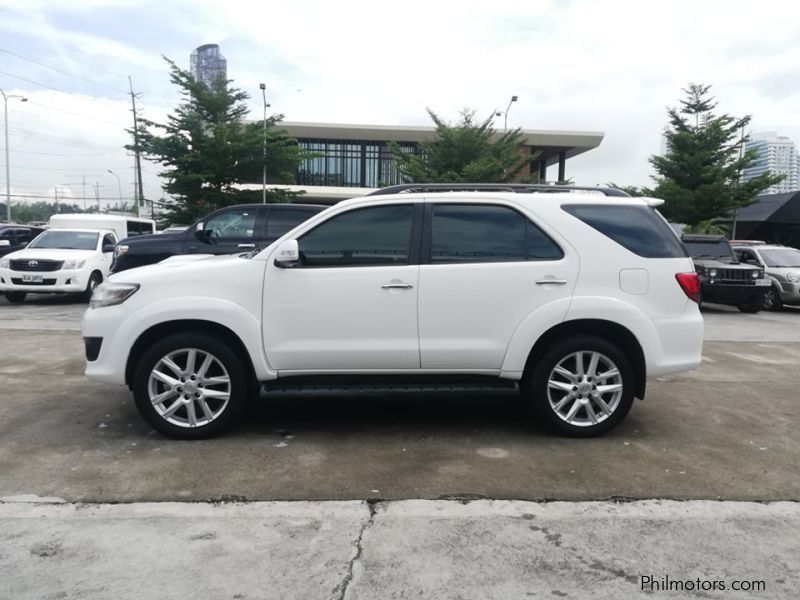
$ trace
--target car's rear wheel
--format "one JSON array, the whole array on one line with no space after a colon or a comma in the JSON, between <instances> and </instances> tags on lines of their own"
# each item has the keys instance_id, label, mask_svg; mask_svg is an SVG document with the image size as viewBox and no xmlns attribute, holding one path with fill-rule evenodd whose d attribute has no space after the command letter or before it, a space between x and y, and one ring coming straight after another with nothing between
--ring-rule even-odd
<instances>
[{"instance_id":1,"label":"car's rear wheel","mask_svg":"<svg viewBox=\"0 0 800 600\"><path fill-rule=\"evenodd\" d=\"M765 293L764 297L763 308L766 310L778 311L782 308L783 304L779 291L775 287L771 287L769 291Z\"/></svg>"},{"instance_id":2,"label":"car's rear wheel","mask_svg":"<svg viewBox=\"0 0 800 600\"><path fill-rule=\"evenodd\" d=\"M619 424L630 410L633 402L635 385L633 368L625 354L614 344L600 337L586 335L572 337L559 341L540 358L530 374L529 384L523 387L531 398L537 411L549 427L564 435L575 437L590 437L605 433Z\"/></svg>"},{"instance_id":3,"label":"car's rear wheel","mask_svg":"<svg viewBox=\"0 0 800 600\"><path fill-rule=\"evenodd\" d=\"M27 293L25 292L5 292L4 295L7 301L12 304L19 304L23 303L26 297Z\"/></svg>"},{"instance_id":4,"label":"car's rear wheel","mask_svg":"<svg viewBox=\"0 0 800 600\"><path fill-rule=\"evenodd\" d=\"M249 387L247 372L239 357L228 344L203 333L173 334L156 343L145 352L135 370L133 385L136 405L145 420L156 430L168 436L181 439L201 439L219 434L234 422L245 406Z\"/></svg>"}]
</instances>

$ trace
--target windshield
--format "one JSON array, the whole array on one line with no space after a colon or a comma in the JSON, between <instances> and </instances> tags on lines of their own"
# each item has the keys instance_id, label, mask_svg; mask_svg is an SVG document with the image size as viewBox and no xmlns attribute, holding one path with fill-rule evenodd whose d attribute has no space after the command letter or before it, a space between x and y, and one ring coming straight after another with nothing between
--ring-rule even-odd
<instances>
[{"instance_id":1,"label":"windshield","mask_svg":"<svg viewBox=\"0 0 800 600\"><path fill-rule=\"evenodd\" d=\"M31 243L27 248L54 249L96 250L99 233L95 232L63 231L50 230L42 234Z\"/></svg>"},{"instance_id":2,"label":"windshield","mask_svg":"<svg viewBox=\"0 0 800 600\"><path fill-rule=\"evenodd\" d=\"M779 249L763 249L759 250L762 259L768 267L800 267L800 250L792 248L783 248Z\"/></svg>"},{"instance_id":3,"label":"windshield","mask_svg":"<svg viewBox=\"0 0 800 600\"><path fill-rule=\"evenodd\" d=\"M692 241L684 242L687 249L693 258L703 258L720 259L726 261L734 261L736 260L728 243L724 240L713 242L696 242Z\"/></svg>"}]
</instances>

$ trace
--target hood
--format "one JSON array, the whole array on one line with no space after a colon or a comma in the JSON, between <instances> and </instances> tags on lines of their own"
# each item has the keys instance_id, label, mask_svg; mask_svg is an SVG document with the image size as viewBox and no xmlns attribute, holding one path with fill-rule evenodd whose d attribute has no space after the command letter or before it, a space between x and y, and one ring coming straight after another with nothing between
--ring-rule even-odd
<instances>
[{"instance_id":1,"label":"hood","mask_svg":"<svg viewBox=\"0 0 800 600\"><path fill-rule=\"evenodd\" d=\"M124 245L132 243L143 244L162 242L166 240L179 240L184 238L186 232L180 232L176 233L152 234L139 235L125 238L117 242Z\"/></svg>"},{"instance_id":2,"label":"hood","mask_svg":"<svg viewBox=\"0 0 800 600\"><path fill-rule=\"evenodd\" d=\"M22 250L17 251L7 254L4 258L12 260L23 259L37 259L56 260L60 261L73 259L74 260L90 259L97 255L97 250L50 249L27 248Z\"/></svg>"},{"instance_id":3,"label":"hood","mask_svg":"<svg viewBox=\"0 0 800 600\"><path fill-rule=\"evenodd\" d=\"M167 258L162 262L130 269L111 275L110 280L127 283L139 283L143 280L151 280L155 281L160 279L173 280L185 276L190 276L196 273L200 273L205 277L211 277L214 272L227 269L233 265L237 265L246 260L237 255L181 255Z\"/></svg>"}]
</instances>

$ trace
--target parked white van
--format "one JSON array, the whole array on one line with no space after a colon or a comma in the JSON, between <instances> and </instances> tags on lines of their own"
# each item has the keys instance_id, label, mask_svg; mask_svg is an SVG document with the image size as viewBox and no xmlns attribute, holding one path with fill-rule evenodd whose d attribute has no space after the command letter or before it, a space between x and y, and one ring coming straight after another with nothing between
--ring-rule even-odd
<instances>
[{"instance_id":1,"label":"parked white van","mask_svg":"<svg viewBox=\"0 0 800 600\"><path fill-rule=\"evenodd\" d=\"M134 216L103 214L56 214L49 219L50 228L72 229L110 230L114 232L117 240L121 240L133 236L156 233L156 225L154 220Z\"/></svg>"},{"instance_id":2,"label":"parked white van","mask_svg":"<svg viewBox=\"0 0 800 600\"><path fill-rule=\"evenodd\" d=\"M79 293L87 303L95 288L108 277L115 244L118 240L116 232L109 229L71 229L51 228L36 237L25 249L10 253L0 259L0 290L9 302L15 304L22 303L28 293L45 293L50 294Z\"/></svg>"}]
</instances>

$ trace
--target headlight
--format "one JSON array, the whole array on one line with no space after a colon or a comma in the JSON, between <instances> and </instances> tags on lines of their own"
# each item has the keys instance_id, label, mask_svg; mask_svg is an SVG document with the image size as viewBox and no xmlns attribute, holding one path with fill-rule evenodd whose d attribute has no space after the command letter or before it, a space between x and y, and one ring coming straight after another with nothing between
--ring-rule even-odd
<instances>
[{"instance_id":1,"label":"headlight","mask_svg":"<svg viewBox=\"0 0 800 600\"><path fill-rule=\"evenodd\" d=\"M79 269L83 267L86 261L84 260L65 260L62 265L62 269L68 270L73 269Z\"/></svg>"},{"instance_id":2,"label":"headlight","mask_svg":"<svg viewBox=\"0 0 800 600\"><path fill-rule=\"evenodd\" d=\"M5 258L1 258L3 259L0 259L0 268L10 268L10 259Z\"/></svg>"},{"instance_id":3,"label":"headlight","mask_svg":"<svg viewBox=\"0 0 800 600\"><path fill-rule=\"evenodd\" d=\"M119 256L119 255L127 253L129 249L129 246L125 245L117 245L114 250L115 256Z\"/></svg>"},{"instance_id":4,"label":"headlight","mask_svg":"<svg viewBox=\"0 0 800 600\"><path fill-rule=\"evenodd\" d=\"M800 282L800 273L797 273L793 272L788 274L787 275L786 277L788 281L798 283L796 282ZM1 260L0 263L1 265Z\"/></svg>"},{"instance_id":5,"label":"headlight","mask_svg":"<svg viewBox=\"0 0 800 600\"><path fill-rule=\"evenodd\" d=\"M712 278L717 276L717 270L712 268L708 273Z\"/></svg>"},{"instance_id":6,"label":"headlight","mask_svg":"<svg viewBox=\"0 0 800 600\"><path fill-rule=\"evenodd\" d=\"M751 274L753 279L757 279L761 277L761 272L759 271L752 271L752 273Z\"/></svg>"},{"instance_id":7,"label":"headlight","mask_svg":"<svg viewBox=\"0 0 800 600\"><path fill-rule=\"evenodd\" d=\"M90 301L90 308L97 308L117 305L122 303L137 291L141 285L137 284L131 284L107 282L100 285L95 289Z\"/></svg>"}]
</instances>

